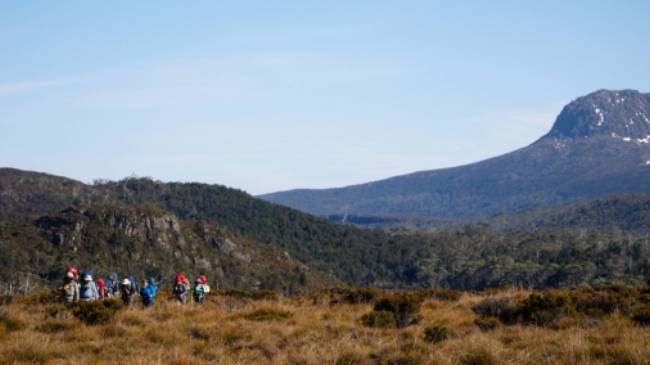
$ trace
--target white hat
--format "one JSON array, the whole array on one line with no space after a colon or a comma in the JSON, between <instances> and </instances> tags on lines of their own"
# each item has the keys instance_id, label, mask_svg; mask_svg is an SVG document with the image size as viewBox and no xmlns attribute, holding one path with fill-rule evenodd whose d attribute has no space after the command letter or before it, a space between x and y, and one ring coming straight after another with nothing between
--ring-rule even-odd
<instances>
[{"instance_id":1,"label":"white hat","mask_svg":"<svg viewBox=\"0 0 650 365\"><path fill-rule=\"evenodd\" d=\"M131 283L129 279L127 278L125 278L122 283L122 285L131 285Z\"/></svg>"},{"instance_id":2,"label":"white hat","mask_svg":"<svg viewBox=\"0 0 650 365\"><path fill-rule=\"evenodd\" d=\"M84 277L84 281L92 281L92 277L91 275L87 275Z\"/></svg>"}]
</instances>

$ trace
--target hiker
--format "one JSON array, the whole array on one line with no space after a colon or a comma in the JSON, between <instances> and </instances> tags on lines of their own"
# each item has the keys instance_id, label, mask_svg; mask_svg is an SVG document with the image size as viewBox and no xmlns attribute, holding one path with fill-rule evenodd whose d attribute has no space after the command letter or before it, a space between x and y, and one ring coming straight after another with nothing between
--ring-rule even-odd
<instances>
[{"instance_id":1,"label":"hiker","mask_svg":"<svg viewBox=\"0 0 650 365\"><path fill-rule=\"evenodd\" d=\"M200 275L198 279L196 280L195 285L193 289L193 294L195 302L199 304L203 304L205 298L210 291L210 287L207 283L207 279L205 275Z\"/></svg>"},{"instance_id":2,"label":"hiker","mask_svg":"<svg viewBox=\"0 0 650 365\"><path fill-rule=\"evenodd\" d=\"M71 273L73 276L73 278L78 284L79 280L79 274L77 269L73 266L69 266L66 270L66 276L67 274L67 273Z\"/></svg>"},{"instance_id":3,"label":"hiker","mask_svg":"<svg viewBox=\"0 0 650 365\"><path fill-rule=\"evenodd\" d=\"M157 286L150 284L149 280L145 279L142 286L140 290L140 295L142 299L142 302L145 307L149 307L153 306L155 301L155 297L157 293Z\"/></svg>"},{"instance_id":4,"label":"hiker","mask_svg":"<svg viewBox=\"0 0 650 365\"><path fill-rule=\"evenodd\" d=\"M133 275L128 276L128 278L131 283L132 288L134 293L135 294L137 295L139 291L138 283L136 277Z\"/></svg>"},{"instance_id":5,"label":"hiker","mask_svg":"<svg viewBox=\"0 0 650 365\"><path fill-rule=\"evenodd\" d=\"M121 291L121 297L123 301L126 306L130 306L132 301L132 299L134 292L132 285L129 279L125 278L122 282L121 288L120 293Z\"/></svg>"},{"instance_id":6,"label":"hiker","mask_svg":"<svg viewBox=\"0 0 650 365\"><path fill-rule=\"evenodd\" d=\"M148 279L148 283L151 288L152 288L154 292L154 297L159 291L159 287L157 286L155 277L151 276Z\"/></svg>"},{"instance_id":7,"label":"hiker","mask_svg":"<svg viewBox=\"0 0 650 365\"><path fill-rule=\"evenodd\" d=\"M79 300L79 288L75 279L75 274L67 270L63 285L60 289L63 301L67 305L73 304Z\"/></svg>"},{"instance_id":8,"label":"hiker","mask_svg":"<svg viewBox=\"0 0 650 365\"><path fill-rule=\"evenodd\" d=\"M189 282L187 278L181 273L176 275L174 288L173 293L175 297L180 304L187 304L187 296L189 288Z\"/></svg>"},{"instance_id":9,"label":"hiker","mask_svg":"<svg viewBox=\"0 0 650 365\"><path fill-rule=\"evenodd\" d=\"M98 294L98 298L101 300L105 299L107 297L107 293L106 286L105 282L103 278L99 277L96 282Z\"/></svg>"},{"instance_id":10,"label":"hiker","mask_svg":"<svg viewBox=\"0 0 650 365\"><path fill-rule=\"evenodd\" d=\"M94 301L99 299L98 289L95 283L92 278L92 275L88 272L84 274L83 279L83 283L81 284L79 298L83 301Z\"/></svg>"},{"instance_id":11,"label":"hiker","mask_svg":"<svg viewBox=\"0 0 650 365\"><path fill-rule=\"evenodd\" d=\"M117 297L121 294L119 289L120 285L119 280L117 273L113 272L109 274L109 275L105 282L106 286L107 296L112 297Z\"/></svg>"}]
</instances>

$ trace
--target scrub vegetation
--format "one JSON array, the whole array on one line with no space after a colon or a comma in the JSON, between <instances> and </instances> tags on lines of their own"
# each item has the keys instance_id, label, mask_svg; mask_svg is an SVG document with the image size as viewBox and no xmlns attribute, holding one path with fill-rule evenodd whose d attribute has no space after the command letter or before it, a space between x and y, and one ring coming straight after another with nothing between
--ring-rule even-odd
<instances>
[{"instance_id":1,"label":"scrub vegetation","mask_svg":"<svg viewBox=\"0 0 650 365\"><path fill-rule=\"evenodd\" d=\"M154 308L144 309L137 304L127 308L112 302L99 302L66 308L49 293L3 298L0 308L0 364L54 364L77 363L110 364L362 364L366 365L433 364L650 364L650 329L647 315L650 304L650 287L605 286L589 289L533 292L522 290L492 290L480 292L456 292L442 297L433 291L411 292L389 292L360 289L323 290L286 297L240 291L223 291L212 294L203 305L179 305L170 298L169 292L162 292Z\"/></svg>"}]
</instances>

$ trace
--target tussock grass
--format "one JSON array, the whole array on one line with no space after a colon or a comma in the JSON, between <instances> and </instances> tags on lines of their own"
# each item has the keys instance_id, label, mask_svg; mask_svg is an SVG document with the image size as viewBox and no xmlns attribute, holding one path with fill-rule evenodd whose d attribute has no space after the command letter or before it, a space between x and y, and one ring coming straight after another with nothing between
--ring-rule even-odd
<instances>
[{"instance_id":1,"label":"tussock grass","mask_svg":"<svg viewBox=\"0 0 650 365\"><path fill-rule=\"evenodd\" d=\"M572 364L633 365L650 364L650 329L633 316L644 312L644 305L629 300L628 292L617 288L606 293L586 292L571 297L572 308L557 293L545 299L543 295L529 300L531 292L514 290L459 294L452 292L424 293L416 298L420 308L411 313L411 301L371 290L326 292L316 295L287 298L275 297L267 293L255 297L235 298L242 293L227 293L212 296L204 305L181 305L162 297L154 308L144 309L137 305L115 311L109 322L88 324L71 314L72 309L53 304L39 296L6 300L0 308L0 364L53 364L76 363L109 364L121 363L140 364L272 364L409 365ZM394 300L377 306L381 311L393 304L394 313L417 315L418 321L405 321L406 326L368 327L360 318L375 311L377 304L388 297ZM528 310L511 323L501 322L502 310L510 305Z\"/></svg>"}]
</instances>

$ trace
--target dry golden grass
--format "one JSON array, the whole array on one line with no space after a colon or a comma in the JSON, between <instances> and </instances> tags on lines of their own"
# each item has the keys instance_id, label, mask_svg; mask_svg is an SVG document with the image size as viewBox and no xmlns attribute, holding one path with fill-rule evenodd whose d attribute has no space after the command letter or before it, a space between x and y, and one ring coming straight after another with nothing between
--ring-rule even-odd
<instances>
[{"instance_id":1,"label":"dry golden grass","mask_svg":"<svg viewBox=\"0 0 650 365\"><path fill-rule=\"evenodd\" d=\"M650 364L650 328L636 326L626 317L615 315L601 320L588 327L568 325L563 330L520 325L508 326L502 325L491 331L483 331L475 325L476 316L470 308L485 297L465 293L459 301L426 300L420 309L421 322L399 329L378 329L364 327L360 321L362 315L372 310L372 304L330 304L328 299L317 300L307 297L283 298L276 300L243 300L225 296L213 296L202 306L191 304L183 306L162 298L153 309L143 309L137 305L118 312L113 320L106 324L90 326L61 311L56 304L43 304L17 300L12 304L0 307L3 319L0 323L0 364L282 364L383 365L456 364L466 365L499 364ZM428 342L423 334L426 328L435 325L448 328L448 337L439 342ZM503 291L499 295L511 297L525 297L528 293L520 291Z\"/></svg>"}]
</instances>

